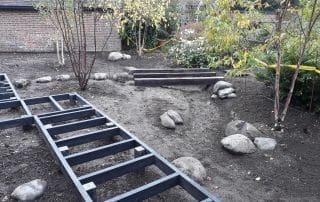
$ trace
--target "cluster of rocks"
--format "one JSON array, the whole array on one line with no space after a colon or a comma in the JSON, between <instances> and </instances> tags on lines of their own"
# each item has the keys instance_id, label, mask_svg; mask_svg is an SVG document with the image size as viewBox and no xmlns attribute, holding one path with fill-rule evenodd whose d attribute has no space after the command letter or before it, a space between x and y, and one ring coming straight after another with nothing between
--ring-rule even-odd
<instances>
[{"instance_id":1,"label":"cluster of rocks","mask_svg":"<svg viewBox=\"0 0 320 202\"><path fill-rule=\"evenodd\" d=\"M175 129L176 127L176 125L180 125L184 123L182 118L179 113L173 110L168 110L160 116L160 118L162 126L163 126L169 129Z\"/></svg>"},{"instance_id":2,"label":"cluster of rocks","mask_svg":"<svg viewBox=\"0 0 320 202\"><path fill-rule=\"evenodd\" d=\"M71 78L71 76L67 74L62 74L64 75L58 75L54 78L51 76L46 76L38 78L34 81L37 83L49 83L53 81L54 79L58 81L69 81ZM18 79L14 81L14 83L15 87L20 88L24 88L31 84L31 80L27 79Z\"/></svg>"},{"instance_id":3,"label":"cluster of rocks","mask_svg":"<svg viewBox=\"0 0 320 202\"><path fill-rule=\"evenodd\" d=\"M108 60L113 61L124 60L128 60L132 58L131 55L120 53L122 52L111 52L108 57Z\"/></svg>"},{"instance_id":4,"label":"cluster of rocks","mask_svg":"<svg viewBox=\"0 0 320 202\"><path fill-rule=\"evenodd\" d=\"M221 99L232 98L236 98L237 96L235 92L237 92L236 91L232 84L228 82L224 81L220 81L216 83L213 88L213 94L211 98L214 99L220 98Z\"/></svg>"},{"instance_id":5,"label":"cluster of rocks","mask_svg":"<svg viewBox=\"0 0 320 202\"><path fill-rule=\"evenodd\" d=\"M20 201L32 201L40 197L45 191L47 187L47 182L43 180L39 179L37 179L24 184L23 184L19 186L12 192L11 197Z\"/></svg>"},{"instance_id":6,"label":"cluster of rocks","mask_svg":"<svg viewBox=\"0 0 320 202\"><path fill-rule=\"evenodd\" d=\"M241 120L237 120L229 123L226 128L225 133L226 137L221 140L221 145L229 151L236 154L247 154L256 152L257 148L263 151L271 151L275 149L277 143L275 139L263 137L263 134L256 128L251 124Z\"/></svg>"}]
</instances>

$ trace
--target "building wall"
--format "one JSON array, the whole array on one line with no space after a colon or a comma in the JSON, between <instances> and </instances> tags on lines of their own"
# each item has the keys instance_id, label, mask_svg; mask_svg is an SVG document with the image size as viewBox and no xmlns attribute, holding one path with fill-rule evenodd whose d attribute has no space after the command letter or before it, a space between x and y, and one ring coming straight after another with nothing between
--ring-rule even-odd
<instances>
[{"instance_id":1,"label":"building wall","mask_svg":"<svg viewBox=\"0 0 320 202\"><path fill-rule=\"evenodd\" d=\"M28 11L0 11L0 52L51 52L55 51L55 40L57 33L54 28L37 13ZM97 39L98 51L101 50L106 38L110 31L110 29L103 20L100 20L97 27ZM111 36L104 51L119 51L121 48L121 42L116 29L113 27ZM88 14L86 18L87 37L88 43L88 51L94 51L93 40L93 28L91 18L92 17Z\"/></svg>"}]
</instances>

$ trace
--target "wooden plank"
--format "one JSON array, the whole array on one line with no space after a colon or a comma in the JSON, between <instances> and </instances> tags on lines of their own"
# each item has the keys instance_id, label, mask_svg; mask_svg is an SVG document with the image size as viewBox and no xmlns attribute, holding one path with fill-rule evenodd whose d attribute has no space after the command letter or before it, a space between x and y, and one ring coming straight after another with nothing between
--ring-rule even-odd
<instances>
[{"instance_id":1,"label":"wooden plank","mask_svg":"<svg viewBox=\"0 0 320 202\"><path fill-rule=\"evenodd\" d=\"M208 68L173 68L171 69L137 69L131 70L131 72L132 74L137 73L173 73L190 72L211 72L212 70Z\"/></svg>"},{"instance_id":2,"label":"wooden plank","mask_svg":"<svg viewBox=\"0 0 320 202\"><path fill-rule=\"evenodd\" d=\"M211 77L216 76L216 73L214 72L182 72L180 73L134 73L134 78L167 78L184 77Z\"/></svg>"},{"instance_id":3,"label":"wooden plank","mask_svg":"<svg viewBox=\"0 0 320 202\"><path fill-rule=\"evenodd\" d=\"M201 85L206 84L204 85L213 84L221 80L224 80L224 77L182 77L180 78L140 78L134 79L135 85L140 86L153 86L172 85Z\"/></svg>"}]
</instances>

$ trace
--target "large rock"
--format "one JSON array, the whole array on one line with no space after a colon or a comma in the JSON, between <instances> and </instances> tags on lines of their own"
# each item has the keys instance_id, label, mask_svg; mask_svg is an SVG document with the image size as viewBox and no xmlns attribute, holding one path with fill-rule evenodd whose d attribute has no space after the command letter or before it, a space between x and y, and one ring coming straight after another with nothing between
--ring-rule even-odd
<instances>
[{"instance_id":1,"label":"large rock","mask_svg":"<svg viewBox=\"0 0 320 202\"><path fill-rule=\"evenodd\" d=\"M71 76L67 74L63 74L65 75L60 75L56 76L56 80L59 81L69 81L71 78Z\"/></svg>"},{"instance_id":2,"label":"large rock","mask_svg":"<svg viewBox=\"0 0 320 202\"><path fill-rule=\"evenodd\" d=\"M226 88L218 91L218 95L220 99L228 98L229 95L234 93L235 91L235 89L231 87L230 88Z\"/></svg>"},{"instance_id":3,"label":"large rock","mask_svg":"<svg viewBox=\"0 0 320 202\"><path fill-rule=\"evenodd\" d=\"M100 81L101 80L106 80L108 76L107 73L95 73L94 76L94 80Z\"/></svg>"},{"instance_id":4,"label":"large rock","mask_svg":"<svg viewBox=\"0 0 320 202\"><path fill-rule=\"evenodd\" d=\"M108 57L108 60L113 61L117 61L122 59L123 58L123 54L119 52L111 52Z\"/></svg>"},{"instance_id":5,"label":"large rock","mask_svg":"<svg viewBox=\"0 0 320 202\"><path fill-rule=\"evenodd\" d=\"M252 141L247 137L243 135L239 134L236 134L229 136L222 139L221 142L222 146L233 153L240 154L245 154L254 153L256 150L256 148Z\"/></svg>"},{"instance_id":6,"label":"large rock","mask_svg":"<svg viewBox=\"0 0 320 202\"><path fill-rule=\"evenodd\" d=\"M26 79L19 79L14 82L15 87L20 88L25 88L26 87L31 83L30 80Z\"/></svg>"},{"instance_id":7,"label":"large rock","mask_svg":"<svg viewBox=\"0 0 320 202\"><path fill-rule=\"evenodd\" d=\"M124 53L122 59L127 60L131 59L132 58L131 55L125 54Z\"/></svg>"},{"instance_id":8,"label":"large rock","mask_svg":"<svg viewBox=\"0 0 320 202\"><path fill-rule=\"evenodd\" d=\"M23 201L29 201L34 200L39 197L43 194L47 186L47 182L43 180L37 179L21 185L16 188L11 195L12 198Z\"/></svg>"},{"instance_id":9,"label":"large rock","mask_svg":"<svg viewBox=\"0 0 320 202\"><path fill-rule=\"evenodd\" d=\"M169 129L175 129L176 127L174 120L170 118L170 117L166 111L165 113L160 116L161 124L165 127Z\"/></svg>"},{"instance_id":10,"label":"large rock","mask_svg":"<svg viewBox=\"0 0 320 202\"><path fill-rule=\"evenodd\" d=\"M267 151L274 150L277 144L276 140L271 138L257 137L256 139L255 137L254 143L257 147L259 149L263 151Z\"/></svg>"},{"instance_id":11,"label":"large rock","mask_svg":"<svg viewBox=\"0 0 320 202\"><path fill-rule=\"evenodd\" d=\"M263 136L262 135L262 133L255 127L251 124L241 120L235 120L237 121L233 121L227 124L225 131L225 135L228 136L235 134L240 134L244 135L253 140L254 138Z\"/></svg>"},{"instance_id":12,"label":"large rock","mask_svg":"<svg viewBox=\"0 0 320 202\"><path fill-rule=\"evenodd\" d=\"M237 98L237 95L234 93L232 93L228 95L227 98Z\"/></svg>"},{"instance_id":13,"label":"large rock","mask_svg":"<svg viewBox=\"0 0 320 202\"><path fill-rule=\"evenodd\" d=\"M215 93L215 94L220 90L221 90L232 87L232 84L228 82L224 81L219 81L214 85L213 89L213 93Z\"/></svg>"},{"instance_id":14,"label":"large rock","mask_svg":"<svg viewBox=\"0 0 320 202\"><path fill-rule=\"evenodd\" d=\"M36 82L39 83L48 83L52 81L52 77L50 76L46 76L44 77L43 77L36 79Z\"/></svg>"},{"instance_id":15,"label":"large rock","mask_svg":"<svg viewBox=\"0 0 320 202\"><path fill-rule=\"evenodd\" d=\"M168 110L167 113L170 118L176 123L174 124L183 124L183 120L179 113L173 110Z\"/></svg>"},{"instance_id":16,"label":"large rock","mask_svg":"<svg viewBox=\"0 0 320 202\"><path fill-rule=\"evenodd\" d=\"M206 170L200 161L192 157L182 157L173 161L172 163L179 169L184 173L199 182L201 182L205 180L207 175L206 172Z\"/></svg>"}]
</instances>

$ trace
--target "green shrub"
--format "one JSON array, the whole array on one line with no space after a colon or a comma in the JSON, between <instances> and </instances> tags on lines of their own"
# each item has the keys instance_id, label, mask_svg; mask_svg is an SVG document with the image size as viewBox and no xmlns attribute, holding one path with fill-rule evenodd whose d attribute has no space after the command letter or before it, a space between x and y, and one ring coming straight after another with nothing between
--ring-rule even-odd
<instances>
[{"instance_id":1,"label":"green shrub","mask_svg":"<svg viewBox=\"0 0 320 202\"><path fill-rule=\"evenodd\" d=\"M207 56L208 48L205 43L205 41L201 38L192 41L188 40L182 40L178 42L170 48L168 53L169 57L176 61L177 65L182 65L189 68L200 67L208 65L208 58Z\"/></svg>"}]
</instances>

